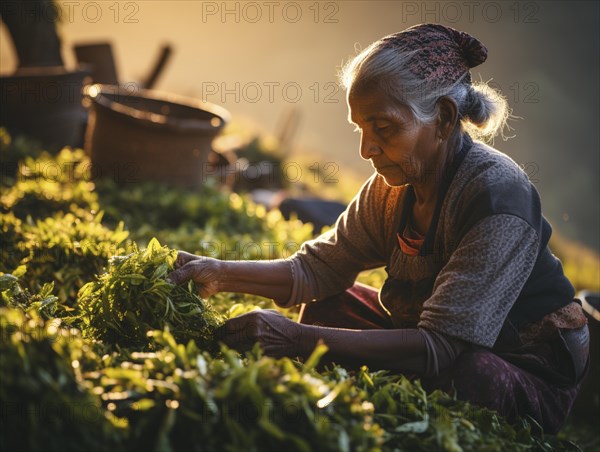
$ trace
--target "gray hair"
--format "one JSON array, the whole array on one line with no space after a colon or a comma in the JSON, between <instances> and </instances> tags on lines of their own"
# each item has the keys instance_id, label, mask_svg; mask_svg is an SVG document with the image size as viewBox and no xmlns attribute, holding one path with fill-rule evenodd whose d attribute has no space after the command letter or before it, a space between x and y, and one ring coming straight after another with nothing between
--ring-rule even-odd
<instances>
[{"instance_id":1,"label":"gray hair","mask_svg":"<svg viewBox=\"0 0 600 452\"><path fill-rule=\"evenodd\" d=\"M394 100L410 108L416 121L422 124L432 123L437 114L437 103L440 97L446 96L456 103L460 120L456 131L464 130L474 138L490 141L499 133L504 140L511 138L504 134L505 127L510 131L507 121L512 115L505 97L497 90L484 82L472 83L468 71L457 81L451 84L438 83L434 85L409 71L411 57L417 51L406 51L386 45L382 39L372 44L344 65L339 74L340 83L348 93L374 83Z\"/></svg>"}]
</instances>

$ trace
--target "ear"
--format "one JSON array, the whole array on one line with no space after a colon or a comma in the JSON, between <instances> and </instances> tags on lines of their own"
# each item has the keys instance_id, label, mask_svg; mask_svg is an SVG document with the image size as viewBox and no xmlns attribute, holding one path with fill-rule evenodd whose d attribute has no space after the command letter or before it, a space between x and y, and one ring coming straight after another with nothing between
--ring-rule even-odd
<instances>
[{"instance_id":1,"label":"ear","mask_svg":"<svg viewBox=\"0 0 600 452\"><path fill-rule=\"evenodd\" d=\"M437 128L437 134L441 139L446 140L450 137L458 121L458 109L456 103L450 98L446 96L438 98L438 116L436 124Z\"/></svg>"}]
</instances>

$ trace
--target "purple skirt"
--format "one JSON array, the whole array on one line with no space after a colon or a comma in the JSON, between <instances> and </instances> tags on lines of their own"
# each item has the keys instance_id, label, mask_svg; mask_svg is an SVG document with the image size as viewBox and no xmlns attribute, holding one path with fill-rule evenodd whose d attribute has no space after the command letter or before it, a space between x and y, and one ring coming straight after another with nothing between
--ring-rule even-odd
<instances>
[{"instance_id":1,"label":"purple skirt","mask_svg":"<svg viewBox=\"0 0 600 452\"><path fill-rule=\"evenodd\" d=\"M555 433L561 428L569 414L580 387L582 376L576 374L567 348L564 352L550 343L530 346L504 353L480 347L474 347L463 352L452 366L434 377L421 378L422 386L429 391L440 389L450 393L455 393L457 398L495 410L510 421L516 421L518 417L529 415L538 422L547 433ZM356 284L343 293L320 302L303 305L300 314L300 323L350 329L394 329L391 319L378 300L378 292L367 286Z\"/></svg>"}]
</instances>

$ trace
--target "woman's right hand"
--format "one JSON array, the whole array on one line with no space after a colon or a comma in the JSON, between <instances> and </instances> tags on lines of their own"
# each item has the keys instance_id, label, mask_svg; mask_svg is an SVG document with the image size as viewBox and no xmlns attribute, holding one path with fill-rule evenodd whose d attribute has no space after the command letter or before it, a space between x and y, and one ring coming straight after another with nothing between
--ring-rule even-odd
<instances>
[{"instance_id":1,"label":"woman's right hand","mask_svg":"<svg viewBox=\"0 0 600 452\"><path fill-rule=\"evenodd\" d=\"M175 264L175 270L168 275L168 279L174 284L182 284L192 279L199 287L199 294L202 298L206 298L219 292L218 285L218 277L220 273L220 260L208 257L194 255L183 251L179 251L177 257Z\"/></svg>"},{"instance_id":2,"label":"woman's right hand","mask_svg":"<svg viewBox=\"0 0 600 452\"><path fill-rule=\"evenodd\" d=\"M198 284L200 297L206 298L219 292L231 292L251 294L273 299L282 306L289 299L293 282L291 269L288 261L283 259L268 261L225 261L208 257L198 256L180 250L175 265L175 269L168 277L172 283L179 284L192 280Z\"/></svg>"}]
</instances>

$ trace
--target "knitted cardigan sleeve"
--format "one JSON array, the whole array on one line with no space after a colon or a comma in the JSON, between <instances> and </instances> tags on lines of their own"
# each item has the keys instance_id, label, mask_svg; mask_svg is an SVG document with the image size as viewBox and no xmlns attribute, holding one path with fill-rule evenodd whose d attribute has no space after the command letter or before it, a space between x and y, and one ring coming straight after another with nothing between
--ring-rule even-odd
<instances>
[{"instance_id":1,"label":"knitted cardigan sleeve","mask_svg":"<svg viewBox=\"0 0 600 452\"><path fill-rule=\"evenodd\" d=\"M374 174L364 185L345 211L339 218L334 227L317 238L304 243L296 254L289 258L293 276L292 294L285 306L290 306L304 302L323 299L339 293L352 286L358 274L364 270L384 265L385 261L384 207L386 196L382 181Z\"/></svg>"}]
</instances>

